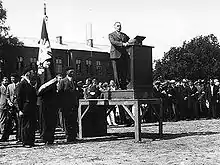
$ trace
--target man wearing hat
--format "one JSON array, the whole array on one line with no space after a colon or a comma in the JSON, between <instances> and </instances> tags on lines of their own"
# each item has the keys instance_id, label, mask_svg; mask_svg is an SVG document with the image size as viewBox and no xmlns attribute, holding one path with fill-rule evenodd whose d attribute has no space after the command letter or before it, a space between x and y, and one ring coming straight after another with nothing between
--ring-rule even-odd
<instances>
[{"instance_id":1,"label":"man wearing hat","mask_svg":"<svg viewBox=\"0 0 220 165\"><path fill-rule=\"evenodd\" d=\"M77 115L78 99L78 95L77 84L75 80L74 79L74 75L75 73L73 68L69 67L67 68L66 69L66 77L60 81L60 83L58 86L58 92L60 96L62 104L61 106L62 106L65 127L67 142L73 142L76 140L77 130Z\"/></svg>"},{"instance_id":2,"label":"man wearing hat","mask_svg":"<svg viewBox=\"0 0 220 165\"><path fill-rule=\"evenodd\" d=\"M23 77L21 81L18 86L17 91L17 100L19 112L19 116L21 117L21 139L24 147L30 147L34 146L35 136L36 124L37 98L36 90L31 83L32 83L33 80L36 79L36 75L32 69L28 67L29 68L25 68L23 72Z\"/></svg>"},{"instance_id":3,"label":"man wearing hat","mask_svg":"<svg viewBox=\"0 0 220 165\"><path fill-rule=\"evenodd\" d=\"M188 81L185 79L182 80L182 85L180 87L180 99L179 97L180 105L179 103L180 107L180 119L185 119L187 118L188 106L187 107L188 103L188 90L187 92L188 85Z\"/></svg>"},{"instance_id":4,"label":"man wearing hat","mask_svg":"<svg viewBox=\"0 0 220 165\"><path fill-rule=\"evenodd\" d=\"M175 121L179 120L178 119L177 104L177 92L178 92L176 87L176 83L175 80L170 80L168 83L167 90L166 88L167 106L168 106L167 109L168 115L167 113L168 120Z\"/></svg>"},{"instance_id":5,"label":"man wearing hat","mask_svg":"<svg viewBox=\"0 0 220 165\"><path fill-rule=\"evenodd\" d=\"M200 79L196 81L195 84L196 87L198 92L196 96L197 96L198 109L199 117L206 117L206 101L205 94L206 94L205 92L205 88L204 81L203 81Z\"/></svg>"}]
</instances>

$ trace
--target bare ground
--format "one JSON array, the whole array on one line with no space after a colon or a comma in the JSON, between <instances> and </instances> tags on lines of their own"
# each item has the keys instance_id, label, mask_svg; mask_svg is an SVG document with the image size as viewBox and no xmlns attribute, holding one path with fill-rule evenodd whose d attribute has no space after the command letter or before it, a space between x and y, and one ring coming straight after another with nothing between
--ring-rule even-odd
<instances>
[{"instance_id":1,"label":"bare ground","mask_svg":"<svg viewBox=\"0 0 220 165\"><path fill-rule=\"evenodd\" d=\"M120 165L118 164L127 165L167 165L165 164L174 165L216 165L220 164L220 120L216 119L211 120L198 120L190 121L168 122L164 122L163 131L164 134L163 139L158 139L158 123L142 124L142 142L138 143L134 141L134 127L120 127L108 128L109 136L94 138L87 138L74 144L66 144L63 133L59 131L56 134L56 144L49 146L44 146L37 138L36 147L30 148L23 148L20 144L16 144L14 140L14 136L11 136L11 141L4 143L0 143L0 164L25 164L29 165L34 164L44 164L53 165L57 164L90 165Z\"/></svg>"}]
</instances>

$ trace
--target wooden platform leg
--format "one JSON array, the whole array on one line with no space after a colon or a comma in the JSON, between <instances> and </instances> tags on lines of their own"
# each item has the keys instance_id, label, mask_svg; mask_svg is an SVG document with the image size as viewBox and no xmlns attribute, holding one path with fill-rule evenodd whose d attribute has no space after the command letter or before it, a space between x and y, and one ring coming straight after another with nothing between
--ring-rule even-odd
<instances>
[{"instance_id":1,"label":"wooden platform leg","mask_svg":"<svg viewBox=\"0 0 220 165\"><path fill-rule=\"evenodd\" d=\"M162 124L163 118L163 107L162 98L160 102L160 106L159 119L159 137L162 138L163 134L163 122Z\"/></svg>"},{"instance_id":2,"label":"wooden platform leg","mask_svg":"<svg viewBox=\"0 0 220 165\"><path fill-rule=\"evenodd\" d=\"M140 110L138 102L137 102L132 106L132 110L135 114L135 140L136 142L140 142L141 140L141 123Z\"/></svg>"},{"instance_id":3,"label":"wooden platform leg","mask_svg":"<svg viewBox=\"0 0 220 165\"><path fill-rule=\"evenodd\" d=\"M81 114L82 116L82 109L81 111L82 106L79 102L78 113L78 119L79 133L79 139L82 139L82 119Z\"/></svg>"}]
</instances>

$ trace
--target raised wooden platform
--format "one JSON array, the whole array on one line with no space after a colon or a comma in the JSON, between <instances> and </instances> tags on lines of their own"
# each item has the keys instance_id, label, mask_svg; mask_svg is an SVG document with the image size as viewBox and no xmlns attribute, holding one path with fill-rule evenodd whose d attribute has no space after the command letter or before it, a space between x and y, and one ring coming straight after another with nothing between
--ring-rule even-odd
<instances>
[{"instance_id":1,"label":"raised wooden platform","mask_svg":"<svg viewBox=\"0 0 220 165\"><path fill-rule=\"evenodd\" d=\"M140 106L142 104L159 104L160 106L160 111L158 115L159 127L159 136L162 137L162 119L163 113L162 104L162 100L157 98L149 98L147 99L80 99L79 102L78 114L79 132L79 139L83 139L83 130L88 128L85 128L83 123L83 119L92 107L96 109L96 106L101 107L103 108L99 108L96 110L104 111L104 113L106 113L106 109L111 105L121 105L123 106L125 111L129 114L134 121L135 133L135 141L141 141L141 125ZM129 110L127 106L131 106L132 107L132 111ZM102 116L106 119L101 119L102 121L107 119L106 118L106 116ZM103 132L99 135L103 134L104 136L105 132ZM106 132L107 134L107 129Z\"/></svg>"},{"instance_id":2,"label":"raised wooden platform","mask_svg":"<svg viewBox=\"0 0 220 165\"><path fill-rule=\"evenodd\" d=\"M103 98L106 99L115 99L113 100L118 99L146 99L151 98L151 92L147 91L139 90L127 89L129 90L122 90L108 91L101 93L103 94Z\"/></svg>"}]
</instances>

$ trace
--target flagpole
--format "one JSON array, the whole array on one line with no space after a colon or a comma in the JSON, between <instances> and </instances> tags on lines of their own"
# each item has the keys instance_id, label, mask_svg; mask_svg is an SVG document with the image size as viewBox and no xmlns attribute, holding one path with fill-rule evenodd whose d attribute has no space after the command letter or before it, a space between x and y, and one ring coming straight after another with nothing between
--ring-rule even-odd
<instances>
[{"instance_id":1,"label":"flagpole","mask_svg":"<svg viewBox=\"0 0 220 165\"><path fill-rule=\"evenodd\" d=\"M48 19L46 9L46 0L44 0L44 17L43 20L44 18L46 25L48 21Z\"/></svg>"},{"instance_id":2,"label":"flagpole","mask_svg":"<svg viewBox=\"0 0 220 165\"><path fill-rule=\"evenodd\" d=\"M44 16L48 15L46 13L46 0L44 0Z\"/></svg>"}]
</instances>

